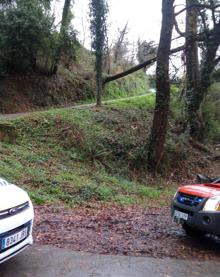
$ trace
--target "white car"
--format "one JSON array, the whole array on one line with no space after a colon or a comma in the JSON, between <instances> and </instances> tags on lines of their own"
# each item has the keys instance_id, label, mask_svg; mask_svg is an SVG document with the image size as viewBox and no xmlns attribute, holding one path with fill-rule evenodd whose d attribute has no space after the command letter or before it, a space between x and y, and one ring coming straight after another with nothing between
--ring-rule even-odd
<instances>
[{"instance_id":1,"label":"white car","mask_svg":"<svg viewBox=\"0 0 220 277\"><path fill-rule=\"evenodd\" d=\"M0 179L0 263L1 263L14 256L25 249L29 246L33 244L32 231L33 222L34 216L33 206L30 199L28 195L25 191L1 178Z\"/></svg>"}]
</instances>

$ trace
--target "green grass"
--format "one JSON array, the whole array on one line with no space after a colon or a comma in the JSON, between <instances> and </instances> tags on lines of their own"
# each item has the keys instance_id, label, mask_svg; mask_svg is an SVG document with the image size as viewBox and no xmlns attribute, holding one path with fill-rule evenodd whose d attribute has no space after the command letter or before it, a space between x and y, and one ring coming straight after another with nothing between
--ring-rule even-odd
<instances>
[{"instance_id":1,"label":"green grass","mask_svg":"<svg viewBox=\"0 0 220 277\"><path fill-rule=\"evenodd\" d=\"M8 180L17 184L27 190L35 203L40 204L56 204L60 203L72 206L94 201L113 202L123 205L134 204L149 205L152 200L160 201L164 196L158 185L153 185L144 178L134 176L136 161L147 139L149 122L151 122L154 99L153 94L128 100L112 102L100 109L93 108L89 109L55 109L45 112L34 113L11 121L16 130L17 138L15 145L0 141L0 175Z\"/></svg>"},{"instance_id":2,"label":"green grass","mask_svg":"<svg viewBox=\"0 0 220 277\"><path fill-rule=\"evenodd\" d=\"M149 82L148 78L144 72L141 71L117 80L106 84L103 91L102 100L105 101L118 100L127 98L132 97L140 96L144 95L149 94ZM94 95L82 100L77 103L80 103L87 104L96 102L95 95L94 93Z\"/></svg>"},{"instance_id":3,"label":"green grass","mask_svg":"<svg viewBox=\"0 0 220 277\"><path fill-rule=\"evenodd\" d=\"M144 109L142 110L148 109L148 111L152 111L154 109L155 99L155 94L154 94L148 93L150 94L141 95L133 98L127 99L119 99L115 101L114 100L110 102L107 104L108 106L123 109Z\"/></svg>"},{"instance_id":4,"label":"green grass","mask_svg":"<svg viewBox=\"0 0 220 277\"><path fill-rule=\"evenodd\" d=\"M142 70L131 75L129 75L121 79L106 84L105 89L103 95L103 99L106 100L116 99L129 97L134 96L143 95L149 92L149 83L148 79L146 75Z\"/></svg>"}]
</instances>

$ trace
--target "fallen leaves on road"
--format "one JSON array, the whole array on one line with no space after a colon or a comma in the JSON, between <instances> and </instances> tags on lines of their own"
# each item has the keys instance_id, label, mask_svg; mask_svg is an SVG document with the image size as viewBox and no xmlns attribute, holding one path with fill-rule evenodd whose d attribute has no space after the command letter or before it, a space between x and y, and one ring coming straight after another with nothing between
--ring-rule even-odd
<instances>
[{"instance_id":1,"label":"fallen leaves on road","mask_svg":"<svg viewBox=\"0 0 220 277\"><path fill-rule=\"evenodd\" d=\"M134 207L121 207L114 205L97 206L69 209L62 207L56 208L39 206L35 208L35 212L36 216L34 232L35 240L37 243L57 246L78 251L85 251L95 253L142 256L159 257L172 257L184 259L213 260L220 260L220 245L214 241L207 238L190 238L185 235L180 226L176 225L170 218L170 212L168 208L162 208L158 209Z\"/></svg>"}]
</instances>

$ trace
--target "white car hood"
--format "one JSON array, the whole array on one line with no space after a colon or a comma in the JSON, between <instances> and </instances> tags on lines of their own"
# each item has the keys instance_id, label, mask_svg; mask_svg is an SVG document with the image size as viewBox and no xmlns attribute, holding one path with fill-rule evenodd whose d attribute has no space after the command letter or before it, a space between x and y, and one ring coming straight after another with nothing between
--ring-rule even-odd
<instances>
[{"instance_id":1,"label":"white car hood","mask_svg":"<svg viewBox=\"0 0 220 277\"><path fill-rule=\"evenodd\" d=\"M27 193L25 191L18 187L12 184L4 183L2 183L2 179L0 177L0 211L6 210L24 203L28 201L29 201L29 197Z\"/></svg>"}]
</instances>

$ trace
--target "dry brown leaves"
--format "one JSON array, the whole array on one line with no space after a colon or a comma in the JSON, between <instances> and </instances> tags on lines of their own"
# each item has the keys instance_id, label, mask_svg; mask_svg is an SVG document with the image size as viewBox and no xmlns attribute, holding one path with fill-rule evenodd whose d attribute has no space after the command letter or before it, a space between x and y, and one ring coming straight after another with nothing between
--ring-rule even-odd
<instances>
[{"instance_id":1,"label":"dry brown leaves","mask_svg":"<svg viewBox=\"0 0 220 277\"><path fill-rule=\"evenodd\" d=\"M77 251L86 251L94 253L159 257L172 257L184 259L215 260L220 260L220 245L214 241L206 238L193 239L186 236L179 226L172 222L168 208L154 209L144 209L137 207L119 207L115 205L100 205L92 207L86 207L69 210L65 208L43 207L39 206L35 208L36 218L35 222L34 235L36 243L52 245Z\"/></svg>"}]
</instances>

